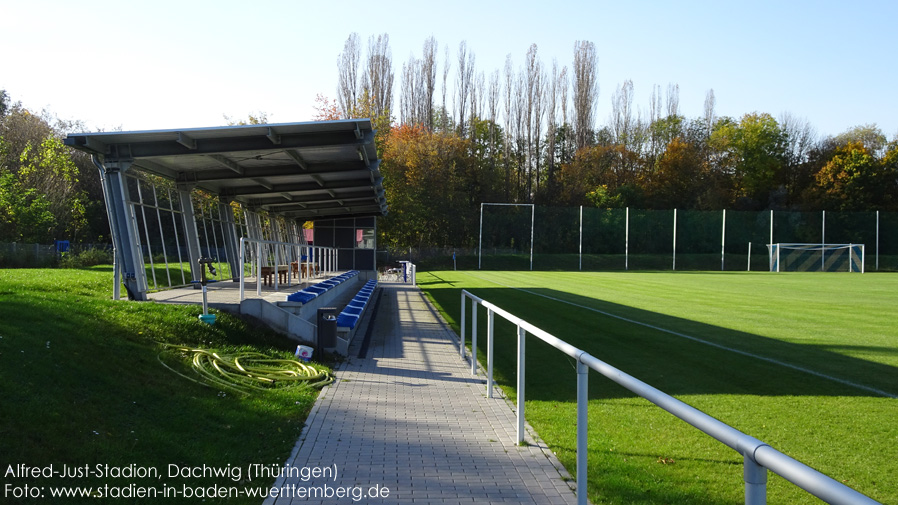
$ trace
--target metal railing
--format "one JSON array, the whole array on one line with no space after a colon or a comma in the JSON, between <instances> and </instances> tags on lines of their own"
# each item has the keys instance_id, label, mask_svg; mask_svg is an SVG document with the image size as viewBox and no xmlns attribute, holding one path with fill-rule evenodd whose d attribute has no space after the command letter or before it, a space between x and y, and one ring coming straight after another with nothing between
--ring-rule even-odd
<instances>
[{"instance_id":1,"label":"metal railing","mask_svg":"<svg viewBox=\"0 0 898 505\"><path fill-rule=\"evenodd\" d=\"M273 252L263 251L263 246L283 246L298 251L293 257L298 258L307 257L308 269L304 278L302 265L298 265L299 280L312 277L314 272L326 275L335 271L337 267L337 250L333 248L294 243L253 239L241 236L239 246L239 265L246 265L246 253L247 245L254 245L254 255L252 259L251 270L256 279L256 295L261 297L262 270L263 264L269 262L264 258L270 254L275 270L273 274L273 287L275 291L279 291L279 276L277 270L280 266L281 256L281 247L273 247ZM245 300L245 274L241 271L240 278L240 301ZM290 265L286 265L289 273Z\"/></svg>"},{"instance_id":2,"label":"metal railing","mask_svg":"<svg viewBox=\"0 0 898 505\"><path fill-rule=\"evenodd\" d=\"M470 298L472 310L471 351L472 374L477 375L477 304L482 305L487 311L487 396L493 398L494 319L496 314L517 326L517 426L515 443L520 444L524 439L525 405L525 337L529 333L577 361L577 404L576 489L578 504L587 505L587 424L588 402L588 370L592 369L641 397L651 402L736 451L742 455L746 505L766 505L767 487L767 470L771 471L825 502L838 505L878 504L878 502L798 461L760 441L633 377L487 301L465 290L461 291L460 355L465 358L466 325L466 298Z\"/></svg>"}]
</instances>

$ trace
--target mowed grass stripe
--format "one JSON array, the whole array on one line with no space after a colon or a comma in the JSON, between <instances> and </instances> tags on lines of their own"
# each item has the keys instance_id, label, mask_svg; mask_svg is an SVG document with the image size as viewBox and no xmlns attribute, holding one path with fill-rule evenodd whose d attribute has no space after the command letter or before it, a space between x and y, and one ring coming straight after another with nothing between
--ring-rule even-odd
<instances>
[{"instance_id":1,"label":"mowed grass stripe","mask_svg":"<svg viewBox=\"0 0 898 505\"><path fill-rule=\"evenodd\" d=\"M748 352L759 353L886 391L895 391L895 345L888 346L893 325L886 307L896 302L898 276L837 276L809 277L752 273L747 276L707 273L472 272L476 275L517 288L511 289L458 271L419 272L418 281L457 332L460 309L460 290L464 288L593 355L883 503L898 503L898 460L894 456L898 445L897 400L799 371L587 310L575 309L568 301ZM592 503L648 504L735 503L742 501L741 455L594 372L589 377L589 497ZM531 335L527 341L527 420L570 472L575 468L576 376L574 361ZM512 325L497 317L495 323L495 379L512 400L516 398L516 331ZM811 504L820 501L770 472L768 492L770 503ZM818 291L825 293L809 303L789 303L814 324L790 324L796 318L780 308L786 301ZM845 317L842 310L854 311L858 304L844 304L840 297L866 296L870 311ZM479 308L478 352L486 350L486 313ZM860 323L865 326L861 332L843 327ZM537 296L522 290L545 294L563 301ZM829 294L835 284L845 286Z\"/></svg>"},{"instance_id":2,"label":"mowed grass stripe","mask_svg":"<svg viewBox=\"0 0 898 505\"><path fill-rule=\"evenodd\" d=\"M495 283L504 287L513 289L561 303L567 304L577 308L587 310L628 323L637 325L723 350L739 354L753 359L757 359L829 380L879 395L891 398L898 398L898 395L875 388L856 383L851 381L829 375L810 369L765 356L737 349L672 330L622 316L570 301L525 289L507 285L500 282L468 273L482 280Z\"/></svg>"},{"instance_id":3,"label":"mowed grass stripe","mask_svg":"<svg viewBox=\"0 0 898 505\"><path fill-rule=\"evenodd\" d=\"M755 355L762 356L893 395L898 391L898 344L896 340L895 308L898 304L898 276L867 274L684 273L478 272L493 281L560 299ZM583 317L576 311L563 310L570 317Z\"/></svg>"}]
</instances>

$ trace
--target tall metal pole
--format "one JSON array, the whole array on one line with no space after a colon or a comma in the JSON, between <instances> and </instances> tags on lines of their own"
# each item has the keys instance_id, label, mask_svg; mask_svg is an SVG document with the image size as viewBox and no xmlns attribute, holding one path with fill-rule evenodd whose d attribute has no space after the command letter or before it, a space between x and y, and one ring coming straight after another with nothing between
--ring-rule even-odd
<instances>
[{"instance_id":1,"label":"tall metal pole","mask_svg":"<svg viewBox=\"0 0 898 505\"><path fill-rule=\"evenodd\" d=\"M880 240L879 241L880 222L880 212L878 209L876 212L876 256L875 267L878 272L879 269L879 246Z\"/></svg>"},{"instance_id":2,"label":"tall metal pole","mask_svg":"<svg viewBox=\"0 0 898 505\"><path fill-rule=\"evenodd\" d=\"M580 220L579 227L579 270L583 271L582 270L582 251L583 229L583 207L581 204L579 215Z\"/></svg>"},{"instance_id":3,"label":"tall metal pole","mask_svg":"<svg viewBox=\"0 0 898 505\"><path fill-rule=\"evenodd\" d=\"M725 243L726 221L726 209L723 209L722 214L722 227L721 250L721 271L725 271Z\"/></svg>"},{"instance_id":4,"label":"tall metal pole","mask_svg":"<svg viewBox=\"0 0 898 505\"><path fill-rule=\"evenodd\" d=\"M673 212L673 255L672 270L676 271L676 255L677 233L677 209L675 208Z\"/></svg>"},{"instance_id":5,"label":"tall metal pole","mask_svg":"<svg viewBox=\"0 0 898 505\"><path fill-rule=\"evenodd\" d=\"M625 271L628 270L628 261L629 239L629 207L626 207L625 220Z\"/></svg>"},{"instance_id":6,"label":"tall metal pole","mask_svg":"<svg viewBox=\"0 0 898 505\"><path fill-rule=\"evenodd\" d=\"M531 237L530 260L530 270L533 271L533 260L534 238L534 234L535 212L535 205L531 203L531 211L532 209L531 218Z\"/></svg>"},{"instance_id":7,"label":"tall metal pole","mask_svg":"<svg viewBox=\"0 0 898 505\"><path fill-rule=\"evenodd\" d=\"M825 219L826 213L824 209L822 212L822 224L821 247L821 272L825 272L825 243L826 245L825 236L825 231L826 227L825 223L826 221ZM850 263L850 250L849 252L849 265Z\"/></svg>"},{"instance_id":8,"label":"tall metal pole","mask_svg":"<svg viewBox=\"0 0 898 505\"><path fill-rule=\"evenodd\" d=\"M483 210L485 204L481 203L480 210L480 224L479 229L478 252L478 270L481 269L482 249L482 239L483 217Z\"/></svg>"}]
</instances>

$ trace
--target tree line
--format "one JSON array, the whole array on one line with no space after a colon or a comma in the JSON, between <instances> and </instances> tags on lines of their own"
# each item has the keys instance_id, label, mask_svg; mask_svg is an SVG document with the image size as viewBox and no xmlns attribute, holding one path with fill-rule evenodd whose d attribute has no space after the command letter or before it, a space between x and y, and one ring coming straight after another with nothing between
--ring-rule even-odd
<instances>
[{"instance_id":1,"label":"tree line","mask_svg":"<svg viewBox=\"0 0 898 505\"><path fill-rule=\"evenodd\" d=\"M480 202L531 203L550 206L632 207L650 209L898 210L898 136L889 139L876 125L860 125L835 136L820 136L807 121L785 114L777 118L765 112L749 112L738 118L716 115L714 90L707 90L702 116L689 118L680 111L678 85L654 86L648 104L634 104L634 82L625 80L610 94L611 112L608 118L598 118L598 56L593 42L575 41L569 65L543 62L536 45L529 46L520 65L509 54L502 69L478 69L474 52L464 41L452 49L428 37L420 53L394 66L388 33L369 37L366 46L356 33L349 35L337 59L338 83L335 98L318 95L316 120L369 117L374 121L390 214L379 223L381 244L389 247L473 245L477 234ZM65 239L83 242L108 242L109 234L99 176L89 157L62 144L65 133L87 129L78 121L61 121L48 112L31 112L0 89L0 241L43 242ZM250 117L249 122L268 122L265 113Z\"/></svg>"},{"instance_id":2,"label":"tree line","mask_svg":"<svg viewBox=\"0 0 898 505\"><path fill-rule=\"evenodd\" d=\"M0 242L51 243L55 240L67 240L84 243L109 243L110 238L102 187L97 169L87 155L64 146L62 140L67 133L86 130L81 122L60 120L47 111L34 113L11 99L5 90L0 90Z\"/></svg>"},{"instance_id":3,"label":"tree line","mask_svg":"<svg viewBox=\"0 0 898 505\"><path fill-rule=\"evenodd\" d=\"M620 208L721 210L898 210L898 134L890 140L875 124L856 126L836 136L820 136L807 121L786 113L777 118L765 112L749 112L738 118L716 115L714 90L707 90L702 116L689 119L679 109L679 85L654 86L645 108L634 105L634 82L626 80L611 93L611 113L603 124L596 116L599 97L597 53L593 42L575 41L570 66L544 63L532 44L517 67L509 54L503 69L478 70L474 52L462 41L455 52L440 46L433 37L425 39L420 56L412 55L400 68L397 108L392 106L394 74L388 34L370 36L364 58L359 35L350 34L337 61L338 75L337 98L332 101L319 95L318 119L369 117L376 123L390 213L380 224L382 243L392 247L474 245L481 202Z\"/></svg>"}]
</instances>

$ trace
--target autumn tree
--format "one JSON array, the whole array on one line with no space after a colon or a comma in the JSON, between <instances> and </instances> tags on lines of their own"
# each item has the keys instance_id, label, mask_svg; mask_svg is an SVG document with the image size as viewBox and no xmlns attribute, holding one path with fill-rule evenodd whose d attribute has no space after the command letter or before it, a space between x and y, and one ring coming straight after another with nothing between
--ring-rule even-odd
<instances>
[{"instance_id":1,"label":"autumn tree","mask_svg":"<svg viewBox=\"0 0 898 505\"><path fill-rule=\"evenodd\" d=\"M341 110L339 105L336 99L332 100L321 94L317 94L315 100L315 113L313 116L313 121L329 121L342 119Z\"/></svg>"},{"instance_id":2,"label":"autumn tree","mask_svg":"<svg viewBox=\"0 0 898 505\"><path fill-rule=\"evenodd\" d=\"M0 207L4 208L0 216L0 241L28 241L48 243L58 239L82 240L86 238L95 239L97 233L104 233L101 224L92 230L91 237L84 235L88 228L87 216L98 214L97 209L103 209L102 194L95 191L89 193L81 180L89 177L90 181L97 182L97 171L85 156L72 153L62 142L63 131L58 130L51 122L59 124L59 120L53 120L47 112L37 116L17 103L12 105L0 121Z\"/></svg>"},{"instance_id":3,"label":"autumn tree","mask_svg":"<svg viewBox=\"0 0 898 505\"><path fill-rule=\"evenodd\" d=\"M646 202L653 208L660 209L681 208L692 209L701 207L701 198L707 187L707 182L705 175L705 169L700 150L693 144L688 142L681 137L676 137L669 142L666 148L657 160L653 169L644 176L643 183L646 193Z\"/></svg>"},{"instance_id":4,"label":"autumn tree","mask_svg":"<svg viewBox=\"0 0 898 505\"><path fill-rule=\"evenodd\" d=\"M337 100L339 107L341 117L350 118L360 96L360 90L359 69L361 54L361 49L358 34L354 32L350 34L338 59L338 81Z\"/></svg>"},{"instance_id":5,"label":"autumn tree","mask_svg":"<svg viewBox=\"0 0 898 505\"><path fill-rule=\"evenodd\" d=\"M379 229L383 231L386 243L392 247L447 246L462 244L471 237L475 213L471 209L472 198L465 186L464 170L474 164L470 156L471 151L468 140L453 133L432 132L419 125L400 125L392 131L385 144L381 169L384 176L384 186L390 198L390 213L380 221Z\"/></svg>"},{"instance_id":6,"label":"autumn tree","mask_svg":"<svg viewBox=\"0 0 898 505\"><path fill-rule=\"evenodd\" d=\"M730 119L725 119L718 122L711 136L712 147L718 152L717 169L735 180L736 204L740 207L759 209L771 206L777 206L777 195L773 192L785 183L783 169L786 159L786 134L774 118L767 113L753 113L744 115L738 122Z\"/></svg>"},{"instance_id":7,"label":"autumn tree","mask_svg":"<svg viewBox=\"0 0 898 505\"><path fill-rule=\"evenodd\" d=\"M591 143L595 125L595 112L599 91L597 61L594 43L587 41L576 41L573 68L573 104L574 112L573 125L576 137L576 145L578 149L585 147Z\"/></svg>"},{"instance_id":8,"label":"autumn tree","mask_svg":"<svg viewBox=\"0 0 898 505\"><path fill-rule=\"evenodd\" d=\"M851 142L837 148L832 158L815 176L819 192L828 208L849 211L876 209L893 209L898 201L895 196L897 187L898 173L896 148L879 160L862 142Z\"/></svg>"}]
</instances>

